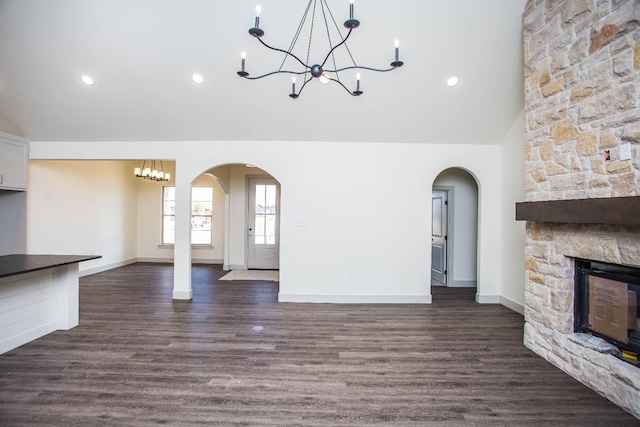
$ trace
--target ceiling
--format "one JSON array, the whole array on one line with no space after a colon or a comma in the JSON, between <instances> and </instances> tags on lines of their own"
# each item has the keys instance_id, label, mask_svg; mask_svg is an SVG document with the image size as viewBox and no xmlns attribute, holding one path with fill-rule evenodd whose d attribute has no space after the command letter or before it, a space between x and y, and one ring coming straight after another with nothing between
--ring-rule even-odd
<instances>
[{"instance_id":1,"label":"ceiling","mask_svg":"<svg viewBox=\"0 0 640 427\"><path fill-rule=\"evenodd\" d=\"M34 141L88 141L266 140L500 144L523 107L522 14L526 0L355 0L355 17L362 23L347 42L358 65L384 68L394 59L393 39L399 39L403 67L388 73L361 71L363 96L352 97L335 83L310 82L296 101L289 98L292 77L287 74L251 81L238 77L241 50L247 53L247 71L255 75L278 69L284 55L262 48L246 31L254 24L256 0L0 0L0 124ZM261 0L260 27L265 30L264 42L287 49L308 3L302 0ZM339 25L348 18L348 0L327 0ZM354 91L356 71L341 72L340 80ZM305 57L308 34L301 34L298 55ZM328 51L311 51L310 62L321 62ZM317 19L314 37L325 37L324 22ZM461 83L451 89L445 84L448 77L456 75ZM203 75L204 83L196 86L190 78L195 71ZM92 76L96 84L87 87L80 78L84 73Z\"/></svg>"}]
</instances>

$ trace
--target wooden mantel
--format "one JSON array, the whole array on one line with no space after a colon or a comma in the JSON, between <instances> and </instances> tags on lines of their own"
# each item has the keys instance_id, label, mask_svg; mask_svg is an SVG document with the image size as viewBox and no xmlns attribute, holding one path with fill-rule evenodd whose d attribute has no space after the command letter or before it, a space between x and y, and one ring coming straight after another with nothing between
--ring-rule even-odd
<instances>
[{"instance_id":1,"label":"wooden mantel","mask_svg":"<svg viewBox=\"0 0 640 427\"><path fill-rule=\"evenodd\" d=\"M625 197L545 201L527 202L516 203L516 220L523 221L550 223L601 224L630 225L640 225L640 196Z\"/></svg>"}]
</instances>

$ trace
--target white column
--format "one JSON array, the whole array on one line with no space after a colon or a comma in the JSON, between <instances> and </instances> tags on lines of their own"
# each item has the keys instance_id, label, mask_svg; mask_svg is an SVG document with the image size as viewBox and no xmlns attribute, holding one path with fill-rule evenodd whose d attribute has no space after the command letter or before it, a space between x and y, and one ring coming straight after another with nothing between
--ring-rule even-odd
<instances>
[{"instance_id":1,"label":"white column","mask_svg":"<svg viewBox=\"0 0 640 427\"><path fill-rule=\"evenodd\" d=\"M224 228L224 252L223 259L224 257L223 265L223 269L226 271L230 270L229 264L230 242L230 236L229 238L231 222L230 199L228 192L226 192L224 197L225 201L224 214L225 221Z\"/></svg>"},{"instance_id":2,"label":"white column","mask_svg":"<svg viewBox=\"0 0 640 427\"><path fill-rule=\"evenodd\" d=\"M54 284L56 296L56 317L57 329L68 330L78 325L79 323L79 264L75 263L70 265L60 266L55 269L54 276Z\"/></svg>"},{"instance_id":3,"label":"white column","mask_svg":"<svg viewBox=\"0 0 640 427\"><path fill-rule=\"evenodd\" d=\"M187 173L181 173L180 168L181 163L176 160L175 186L176 190L175 195L176 199L175 214L175 232L174 255L174 284L173 299L186 300L192 299L191 275L191 246L190 242L191 216L191 182L189 181Z\"/></svg>"}]
</instances>

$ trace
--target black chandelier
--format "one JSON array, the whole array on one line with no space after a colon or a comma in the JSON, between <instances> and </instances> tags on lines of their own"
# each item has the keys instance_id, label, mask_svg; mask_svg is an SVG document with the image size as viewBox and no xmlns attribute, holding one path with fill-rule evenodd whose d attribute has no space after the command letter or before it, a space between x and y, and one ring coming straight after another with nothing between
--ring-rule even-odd
<instances>
[{"instance_id":1,"label":"black chandelier","mask_svg":"<svg viewBox=\"0 0 640 427\"><path fill-rule=\"evenodd\" d=\"M170 173L165 173L163 168L163 164L161 160L159 161L160 165L160 170L157 169L155 160L149 161L149 165L148 167L146 159L143 163L142 168L134 168L134 175L139 178L151 180L156 181L170 181Z\"/></svg>"},{"instance_id":2,"label":"black chandelier","mask_svg":"<svg viewBox=\"0 0 640 427\"><path fill-rule=\"evenodd\" d=\"M353 96L359 96L363 94L360 88L360 73L356 77L356 90L350 91L340 80L338 72L352 69L385 72L391 71L402 66L403 62L399 60L399 42L395 39L395 60L390 64L390 68L381 69L358 65L355 61L346 43L354 29L359 28L360 22L354 16L354 0L350 0L350 6L349 19L344 22L344 27L348 30L347 35L343 37L326 0L309 0L308 4L288 50L273 47L264 42L261 38L265 33L259 26L259 19L262 8L258 5L256 9L255 27L249 29L249 33L253 36L266 48L286 54L279 69L256 77L251 77L245 69L246 53L242 52L241 70L237 72L238 76L251 80L256 80L272 75L285 73L294 75L292 79L292 91L289 96L293 99L298 98L306 85L314 78L318 78L322 83L335 82ZM310 64L309 58L317 8L320 9L324 23L330 48L322 63ZM309 34L306 62L292 53L310 12L311 12L311 22ZM340 46L344 46L353 64L337 69L334 53ZM289 55L303 67L301 71L282 70ZM330 21L334 25L339 35L340 40L337 44L333 45L330 32ZM296 93L296 75L304 76L302 85ZM326 69L325 65L331 59L333 63L333 69ZM331 77L328 73L334 74L335 78Z\"/></svg>"}]
</instances>

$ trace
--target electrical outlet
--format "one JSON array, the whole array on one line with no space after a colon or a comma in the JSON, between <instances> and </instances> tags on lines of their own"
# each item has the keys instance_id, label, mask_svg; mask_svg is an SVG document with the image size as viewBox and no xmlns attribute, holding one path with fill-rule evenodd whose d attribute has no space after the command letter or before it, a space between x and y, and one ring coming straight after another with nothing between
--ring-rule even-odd
<instances>
[{"instance_id":1,"label":"electrical outlet","mask_svg":"<svg viewBox=\"0 0 640 427\"><path fill-rule=\"evenodd\" d=\"M620 160L631 160L631 147L630 143L625 143L620 145Z\"/></svg>"},{"instance_id":2,"label":"electrical outlet","mask_svg":"<svg viewBox=\"0 0 640 427\"><path fill-rule=\"evenodd\" d=\"M349 275L349 281L351 282L355 281L355 276L353 272L350 272Z\"/></svg>"}]
</instances>

